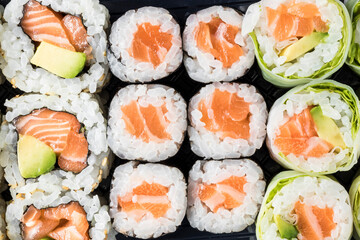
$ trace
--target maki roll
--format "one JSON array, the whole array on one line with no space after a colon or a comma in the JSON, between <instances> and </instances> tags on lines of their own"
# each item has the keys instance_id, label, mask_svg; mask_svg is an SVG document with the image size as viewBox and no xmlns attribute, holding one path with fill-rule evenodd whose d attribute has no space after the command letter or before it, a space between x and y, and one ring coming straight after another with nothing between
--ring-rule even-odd
<instances>
[{"instance_id":1,"label":"maki roll","mask_svg":"<svg viewBox=\"0 0 360 240\"><path fill-rule=\"evenodd\" d=\"M109 114L108 129L108 144L116 155L121 158L131 160L141 160L153 162L164 160L176 154L182 144L187 125L186 112L186 104L181 95L172 88L162 85L129 85L118 92L111 102Z\"/></svg>"},{"instance_id":2,"label":"maki roll","mask_svg":"<svg viewBox=\"0 0 360 240\"><path fill-rule=\"evenodd\" d=\"M54 239L89 240L103 240L110 239L108 236L111 229L110 217L108 211L108 206L102 205L98 195L88 195L82 191L63 191L59 197L45 192L38 191L36 197L24 192L18 195L8 206L6 212L7 230L8 236L10 240Z\"/></svg>"},{"instance_id":3,"label":"maki roll","mask_svg":"<svg viewBox=\"0 0 360 240\"><path fill-rule=\"evenodd\" d=\"M353 236L356 240L359 240L360 238L360 199L359 197L360 193L359 188L360 190L360 176L358 175L353 181L353 182L351 185L349 192L351 205L352 205L352 211L354 223L354 231L355 229Z\"/></svg>"},{"instance_id":4,"label":"maki roll","mask_svg":"<svg viewBox=\"0 0 360 240\"><path fill-rule=\"evenodd\" d=\"M150 238L156 238L167 233L174 232L181 223L185 215L186 207L186 184L182 173L176 168L158 164L139 164L133 161L120 166L116 168L113 177L110 195L110 215L113 220L113 226L115 230L127 236L145 239Z\"/></svg>"},{"instance_id":5,"label":"maki roll","mask_svg":"<svg viewBox=\"0 0 360 240\"><path fill-rule=\"evenodd\" d=\"M359 157L360 137L359 126L359 101L355 93L349 86L330 80L317 80L305 85L294 88L288 92L276 101L270 111L267 129L267 144L272 158L285 167L299 171L309 173L315 173L328 174L340 171L346 171L352 168L356 163Z\"/></svg>"},{"instance_id":6,"label":"maki roll","mask_svg":"<svg viewBox=\"0 0 360 240\"><path fill-rule=\"evenodd\" d=\"M344 187L330 177L322 176L311 176L293 171L285 171L275 176L268 186L256 223L256 236L258 240L291 239L306 239L310 240L321 239L325 239L342 240L351 239L353 219L352 216L349 196Z\"/></svg>"},{"instance_id":7,"label":"maki roll","mask_svg":"<svg viewBox=\"0 0 360 240\"><path fill-rule=\"evenodd\" d=\"M242 15L230 7L214 6L190 15L187 19L183 35L184 45L184 63L189 76L196 81L208 83L208 82L231 81L243 76L252 65L254 61L254 47L249 36L240 34L242 31L241 26L243 19Z\"/></svg>"},{"instance_id":8,"label":"maki roll","mask_svg":"<svg viewBox=\"0 0 360 240\"><path fill-rule=\"evenodd\" d=\"M346 6L348 8L352 22L352 39L349 52L348 57L346 62L353 71L359 75L360 75L360 20L359 22L360 16L360 2L357 0L351 0L347 1Z\"/></svg>"},{"instance_id":9,"label":"maki roll","mask_svg":"<svg viewBox=\"0 0 360 240\"><path fill-rule=\"evenodd\" d=\"M238 158L242 156L251 156L258 149L262 146L266 133L267 108L264 99L253 86L247 84L227 83L214 83L204 87L190 100L188 113L191 125L188 129L188 132L192 151L199 156L207 158L219 159L230 158Z\"/></svg>"},{"instance_id":10,"label":"maki roll","mask_svg":"<svg viewBox=\"0 0 360 240\"><path fill-rule=\"evenodd\" d=\"M66 0L60 1L52 0L48 1L38 0L21 1L13 0L5 8L4 17L7 22L4 26L4 32L0 37L5 61L0 66L4 74L13 86L26 92L55 93L60 95L69 93L77 94L84 90L93 93L99 91L109 79L109 69L106 57L107 37L105 32L109 25L109 14L107 9L96 0Z\"/></svg>"},{"instance_id":11,"label":"maki roll","mask_svg":"<svg viewBox=\"0 0 360 240\"><path fill-rule=\"evenodd\" d=\"M112 73L118 78L127 82L149 82L166 77L177 69L180 65L182 61L182 43L179 25L166 9L153 7L143 7L136 10L132 10L128 11L116 21L112 25L110 37L109 36L110 45L107 55Z\"/></svg>"},{"instance_id":12,"label":"maki roll","mask_svg":"<svg viewBox=\"0 0 360 240\"><path fill-rule=\"evenodd\" d=\"M31 94L7 100L5 104L7 108L6 121L1 128L5 133L5 148L1 155L0 162L5 170L5 177L11 188L13 198L16 192L35 188L46 191L51 191L57 184L65 189L77 190L82 189L88 193L95 189L101 181L108 175L112 160L106 140L106 122L97 101L92 95L85 93L78 95L70 95L66 96Z\"/></svg>"},{"instance_id":13,"label":"maki roll","mask_svg":"<svg viewBox=\"0 0 360 240\"><path fill-rule=\"evenodd\" d=\"M280 87L290 87L306 83L315 79L325 79L329 77L341 67L344 63L348 54L351 38L351 22L348 12L343 3L337 0L326 0L322 1L312 0L263 0L250 6L244 18L243 25L243 34L249 34L254 42L255 48L255 53L264 78L268 81Z\"/></svg>"},{"instance_id":14,"label":"maki roll","mask_svg":"<svg viewBox=\"0 0 360 240\"><path fill-rule=\"evenodd\" d=\"M213 233L221 233L238 232L243 230L248 226L254 223L257 214L263 199L266 184L264 180L263 173L260 167L254 162L248 159L240 160L204 161L197 161L189 172L188 202L187 217L191 226L202 231L206 230Z\"/></svg>"}]
</instances>

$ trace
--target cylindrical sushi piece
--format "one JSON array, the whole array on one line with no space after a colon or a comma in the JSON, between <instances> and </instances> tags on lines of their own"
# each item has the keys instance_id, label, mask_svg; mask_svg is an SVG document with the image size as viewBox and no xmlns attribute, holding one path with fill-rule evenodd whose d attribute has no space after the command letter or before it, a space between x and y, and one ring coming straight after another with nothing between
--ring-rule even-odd
<instances>
[{"instance_id":1,"label":"cylindrical sushi piece","mask_svg":"<svg viewBox=\"0 0 360 240\"><path fill-rule=\"evenodd\" d=\"M61 195L47 194L40 191L36 190L36 196L32 195L27 192L19 193L15 199L9 204L6 210L7 233L10 240L56 239L87 240L107 240L111 229L111 220L108 211L108 206L101 203L102 200L96 195L89 195L81 190L77 191L62 191L61 187L57 187L56 191L61 191ZM30 188L26 191L31 191Z\"/></svg>"},{"instance_id":2,"label":"cylindrical sushi piece","mask_svg":"<svg viewBox=\"0 0 360 240\"><path fill-rule=\"evenodd\" d=\"M349 190L350 199L351 207L352 205L352 210L354 225L354 230L353 237L357 240L359 240L360 238L360 190L359 192L360 186L360 177L359 172L357 176L355 179L354 179Z\"/></svg>"},{"instance_id":3,"label":"cylindrical sushi piece","mask_svg":"<svg viewBox=\"0 0 360 240\"><path fill-rule=\"evenodd\" d=\"M273 159L285 167L291 169L303 172L312 173L330 174L339 171L346 171L351 169L357 162L359 157L360 139L359 123L360 119L360 110L358 98L353 90L349 86L330 80L316 80L305 85L296 87L289 91L275 102L270 111L267 128L267 145Z\"/></svg>"},{"instance_id":4,"label":"cylindrical sushi piece","mask_svg":"<svg viewBox=\"0 0 360 240\"><path fill-rule=\"evenodd\" d=\"M166 9L154 7L143 7L136 10L130 10L113 23L109 39L110 43L107 56L109 61L110 69L114 75L123 81L130 82L148 82L166 77L173 72L180 66L183 57L182 48L182 42L180 34L180 27L176 21Z\"/></svg>"},{"instance_id":5,"label":"cylindrical sushi piece","mask_svg":"<svg viewBox=\"0 0 360 240\"><path fill-rule=\"evenodd\" d=\"M197 161L189 172L188 201L187 217L191 226L202 231L206 230L213 233L221 233L238 232L243 230L248 226L254 223L257 214L263 199L266 184L264 178L261 168L254 162L249 159L244 159L240 160L206 161Z\"/></svg>"},{"instance_id":6,"label":"cylindrical sushi piece","mask_svg":"<svg viewBox=\"0 0 360 240\"><path fill-rule=\"evenodd\" d=\"M352 32L349 14L344 4L338 0L326 0L322 1L312 0L261 0L248 8L244 18L242 28L243 34L249 34L254 42L255 48L255 54L263 76L266 80L280 87L291 87L308 82L315 79L326 79L342 67L347 57L350 45Z\"/></svg>"},{"instance_id":7,"label":"cylindrical sushi piece","mask_svg":"<svg viewBox=\"0 0 360 240\"><path fill-rule=\"evenodd\" d=\"M229 83L214 83L204 87L190 100L188 113L191 125L188 128L188 132L192 151L199 156L215 159L234 158L238 158L242 156L251 156L258 149L262 146L266 133L267 108L264 99L253 86L247 84Z\"/></svg>"},{"instance_id":8,"label":"cylindrical sushi piece","mask_svg":"<svg viewBox=\"0 0 360 240\"><path fill-rule=\"evenodd\" d=\"M37 0L21 1L13 0L5 7L4 18L7 22L4 26L4 32L0 37L5 60L0 66L9 82L14 86L26 92L55 93L60 95L69 93L77 94L84 90L93 93L99 91L106 83L110 77L108 63L106 56L107 40L106 30L109 26L109 14L107 9L96 0Z\"/></svg>"},{"instance_id":9,"label":"cylindrical sushi piece","mask_svg":"<svg viewBox=\"0 0 360 240\"><path fill-rule=\"evenodd\" d=\"M184 64L189 75L193 79L197 81L206 83L224 81L231 81L243 76L246 72L254 63L254 47L250 37L247 35L242 36L241 32L243 17L240 13L230 7L214 6L202 10L189 16L186 21L186 25L183 33L184 49Z\"/></svg>"},{"instance_id":10,"label":"cylindrical sushi piece","mask_svg":"<svg viewBox=\"0 0 360 240\"><path fill-rule=\"evenodd\" d=\"M91 94L83 93L79 95L69 95L65 96L32 94L20 96L6 101L5 106L7 107L6 122L2 125L2 129L5 133L5 147L0 156L0 162L5 171L5 178L9 184L13 198L23 188L35 188L49 193L57 184L65 189L77 190L82 189L88 193L94 190L102 180L107 177L113 159L106 141L106 121L97 101Z\"/></svg>"},{"instance_id":11,"label":"cylindrical sushi piece","mask_svg":"<svg viewBox=\"0 0 360 240\"><path fill-rule=\"evenodd\" d=\"M142 160L152 162L164 160L176 154L182 144L187 125L186 110L186 103L179 93L172 88L162 85L130 85L118 91L110 104L108 127L108 143L113 152L119 157L123 159L134 160Z\"/></svg>"},{"instance_id":12,"label":"cylindrical sushi piece","mask_svg":"<svg viewBox=\"0 0 360 240\"><path fill-rule=\"evenodd\" d=\"M343 186L336 181L332 177L320 176L311 176L301 173L293 171L284 171L275 176L268 186L256 223L256 236L258 240L291 239L323 239L344 240L351 239L353 219L351 209L349 195Z\"/></svg>"},{"instance_id":13,"label":"cylindrical sushi piece","mask_svg":"<svg viewBox=\"0 0 360 240\"><path fill-rule=\"evenodd\" d=\"M181 223L185 215L187 202L186 193L186 184L182 173L176 167L170 167L160 164L138 164L134 160L116 168L113 176L112 187L110 193L110 215L113 220L113 226L115 230L127 236L135 237L144 239L151 238L156 238L167 233L174 232Z\"/></svg>"},{"instance_id":14,"label":"cylindrical sushi piece","mask_svg":"<svg viewBox=\"0 0 360 240\"><path fill-rule=\"evenodd\" d=\"M358 0L351 0L347 1L346 6L349 12L350 16L352 20L352 38L349 52L348 57L346 62L353 71L359 75L360 75L360 20L360 1Z\"/></svg>"}]
</instances>

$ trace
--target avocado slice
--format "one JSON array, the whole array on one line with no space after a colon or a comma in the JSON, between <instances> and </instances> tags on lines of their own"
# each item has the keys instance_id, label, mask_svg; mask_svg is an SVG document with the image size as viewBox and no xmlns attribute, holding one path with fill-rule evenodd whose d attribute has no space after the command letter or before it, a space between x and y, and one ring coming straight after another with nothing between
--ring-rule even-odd
<instances>
[{"instance_id":1,"label":"avocado slice","mask_svg":"<svg viewBox=\"0 0 360 240\"><path fill-rule=\"evenodd\" d=\"M319 137L324 140L326 141L334 146L338 146L345 150L346 146L346 145L344 141L339 128L334 121L334 120L324 115L323 114L320 106L315 106L317 107L312 108L310 112L316 126L316 131Z\"/></svg>"},{"instance_id":2,"label":"avocado slice","mask_svg":"<svg viewBox=\"0 0 360 240\"><path fill-rule=\"evenodd\" d=\"M41 67L58 76L65 78L73 78L77 76L83 69L86 61L86 57L85 53L75 52L56 46L46 42L41 42L30 62L36 66Z\"/></svg>"},{"instance_id":3,"label":"avocado slice","mask_svg":"<svg viewBox=\"0 0 360 240\"><path fill-rule=\"evenodd\" d=\"M21 176L25 178L35 178L39 176L52 170L56 162L56 155L52 148L47 145L34 137L27 135L19 135L19 139L17 147L18 155L18 163Z\"/></svg>"},{"instance_id":4,"label":"avocado slice","mask_svg":"<svg viewBox=\"0 0 360 240\"><path fill-rule=\"evenodd\" d=\"M291 45L290 45L281 51L280 56L286 56L286 62L289 62L293 60L306 53L317 46L321 41L321 40L327 36L327 33L315 32L313 32L313 33L309 35L302 38L296 42Z\"/></svg>"},{"instance_id":5,"label":"avocado slice","mask_svg":"<svg viewBox=\"0 0 360 240\"><path fill-rule=\"evenodd\" d=\"M280 236L283 238L289 239L296 238L298 234L298 231L295 226L291 224L286 221L279 215L274 215L275 224L276 224L280 233Z\"/></svg>"}]
</instances>

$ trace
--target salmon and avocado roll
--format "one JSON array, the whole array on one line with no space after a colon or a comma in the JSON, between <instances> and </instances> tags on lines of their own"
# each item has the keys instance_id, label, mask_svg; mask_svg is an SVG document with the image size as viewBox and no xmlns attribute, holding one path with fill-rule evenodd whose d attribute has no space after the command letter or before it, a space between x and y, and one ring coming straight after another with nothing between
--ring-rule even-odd
<instances>
[{"instance_id":1,"label":"salmon and avocado roll","mask_svg":"<svg viewBox=\"0 0 360 240\"><path fill-rule=\"evenodd\" d=\"M4 26L4 32L0 37L5 60L0 66L4 74L13 86L27 92L53 93L60 94L77 94L85 90L92 93L99 91L110 78L109 69L106 54L107 41L106 30L109 26L109 14L107 9L96 0L85 1L81 0L46 1L40 0L19 1L13 0L5 7L4 18L7 22Z\"/></svg>"},{"instance_id":2,"label":"salmon and avocado roll","mask_svg":"<svg viewBox=\"0 0 360 240\"><path fill-rule=\"evenodd\" d=\"M256 163L249 159L243 159L241 160L203 161L197 161L190 171L189 176L187 217L191 226L200 230L215 233L221 233L240 232L250 225L254 223L257 214L263 199L266 183L265 184L263 173L261 169Z\"/></svg>"},{"instance_id":3,"label":"salmon and avocado roll","mask_svg":"<svg viewBox=\"0 0 360 240\"><path fill-rule=\"evenodd\" d=\"M156 162L164 160L176 154L178 151L183 141L187 125L186 110L186 103L179 93L172 88L162 85L130 85L119 90L111 102L109 113L108 130L108 143L113 152L119 157L123 159L134 160L140 160L152 162Z\"/></svg>"},{"instance_id":4,"label":"salmon and avocado roll","mask_svg":"<svg viewBox=\"0 0 360 240\"><path fill-rule=\"evenodd\" d=\"M356 73L360 76L360 20L360 1L356 0L351 0L347 1L346 6L350 14L350 16L352 20L352 38L349 52L348 57L346 62L349 67Z\"/></svg>"},{"instance_id":5,"label":"salmon and avocado roll","mask_svg":"<svg viewBox=\"0 0 360 240\"><path fill-rule=\"evenodd\" d=\"M338 70L344 63L347 57L350 45L352 32L351 27L351 22L348 11L343 3L337 0L326 0L322 1L312 0L263 0L250 6L244 18L242 32L251 36L255 46L255 54L263 76L266 80L280 87L292 87L301 84L307 83L315 79L325 79L329 77Z\"/></svg>"},{"instance_id":6,"label":"salmon and avocado roll","mask_svg":"<svg viewBox=\"0 0 360 240\"><path fill-rule=\"evenodd\" d=\"M313 240L321 240L325 239L340 240L351 240L353 219L351 209L349 195L343 186L336 181L333 177L321 176L311 176L294 171L284 171L275 176L269 184L256 222L256 236L258 240L290 239Z\"/></svg>"},{"instance_id":7,"label":"salmon and avocado roll","mask_svg":"<svg viewBox=\"0 0 360 240\"><path fill-rule=\"evenodd\" d=\"M296 87L289 91L275 102L269 113L269 118L267 128L267 144L272 158L285 167L302 172L328 174L340 171L346 171L351 169L359 159L360 137L359 125L360 117L359 100L354 92L349 86L330 80L316 80L305 85Z\"/></svg>"},{"instance_id":8,"label":"salmon and avocado roll","mask_svg":"<svg viewBox=\"0 0 360 240\"><path fill-rule=\"evenodd\" d=\"M42 193L35 197L29 197L30 195L24 192L18 195L8 206L6 211L7 233L10 240L80 240L100 240L115 239L108 236L111 230L111 223L107 205L102 205L101 200L97 195L89 195L82 191L63 191L60 196L55 196Z\"/></svg>"},{"instance_id":9,"label":"salmon and avocado roll","mask_svg":"<svg viewBox=\"0 0 360 240\"><path fill-rule=\"evenodd\" d=\"M112 187L110 193L110 215L113 220L113 228L124 235L143 239L156 238L166 233L174 232L181 223L185 215L187 198L186 195L186 185L183 174L176 168L163 165L150 163L146 164L138 164L134 160L116 168L113 176Z\"/></svg>"},{"instance_id":10,"label":"salmon and avocado roll","mask_svg":"<svg viewBox=\"0 0 360 240\"><path fill-rule=\"evenodd\" d=\"M253 86L247 84L229 83L213 83L204 87L190 100L188 113L191 126L187 127L192 151L199 156L213 159L236 158L253 155L257 149L261 148L266 134L266 129L267 111L266 104L263 98Z\"/></svg>"},{"instance_id":11,"label":"salmon and avocado roll","mask_svg":"<svg viewBox=\"0 0 360 240\"><path fill-rule=\"evenodd\" d=\"M58 185L63 188L75 190L82 189L88 193L95 189L98 185L108 174L112 159L106 140L106 119L102 116L102 111L97 101L92 95L85 93L79 95L70 95L66 96L31 94L21 96L6 101L5 106L7 107L6 120L2 127L5 136L5 153L0 155L1 160L5 169L5 178L11 187L12 195L22 188L38 188L49 192L53 186Z\"/></svg>"},{"instance_id":12,"label":"salmon and avocado roll","mask_svg":"<svg viewBox=\"0 0 360 240\"><path fill-rule=\"evenodd\" d=\"M243 15L232 8L219 6L214 6L202 10L189 16L186 21L186 25L183 33L184 49L184 64L189 75L193 80L206 83L224 81L231 81L243 76L254 63L254 47L250 37L247 35L242 35L242 26Z\"/></svg>"},{"instance_id":13,"label":"salmon and avocado roll","mask_svg":"<svg viewBox=\"0 0 360 240\"><path fill-rule=\"evenodd\" d=\"M177 69L182 62L183 55L182 50L182 40L180 34L180 26L172 16L166 9L154 7L144 7L134 10L130 10L113 23L109 38L110 46L108 49L108 58L111 71L119 79L126 82L149 82L166 77Z\"/></svg>"}]
</instances>

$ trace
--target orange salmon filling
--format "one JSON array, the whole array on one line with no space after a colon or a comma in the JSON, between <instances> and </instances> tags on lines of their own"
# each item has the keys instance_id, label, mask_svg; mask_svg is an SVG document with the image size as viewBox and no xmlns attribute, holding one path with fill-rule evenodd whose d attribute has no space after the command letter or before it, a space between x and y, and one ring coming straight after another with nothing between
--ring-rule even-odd
<instances>
[{"instance_id":1,"label":"orange salmon filling","mask_svg":"<svg viewBox=\"0 0 360 240\"><path fill-rule=\"evenodd\" d=\"M239 60L239 59L243 54L243 50L239 45L235 43L235 38L237 34L240 30L238 27L227 24L219 18L215 17L209 23L200 22L198 27L195 30L195 38L198 48L205 52L212 54L215 58L223 63L223 67L228 68L232 66L232 64Z\"/></svg>"},{"instance_id":2,"label":"orange salmon filling","mask_svg":"<svg viewBox=\"0 0 360 240\"><path fill-rule=\"evenodd\" d=\"M332 150L333 146L329 143L321 139L318 135L315 128L315 124L310 113L311 107L308 107L299 114L296 114L289 119L285 124L280 127L280 133L276 137L274 141L275 146L285 155L292 153L296 156L313 157L320 157Z\"/></svg>"},{"instance_id":3,"label":"orange salmon filling","mask_svg":"<svg viewBox=\"0 0 360 240\"><path fill-rule=\"evenodd\" d=\"M149 23L144 23L139 25L137 31L135 32L133 41L131 47L128 51L131 56L137 60L143 62L150 62L155 68L164 61L165 58L172 45L172 40L173 36L168 33L162 32L159 25L153 25Z\"/></svg>"},{"instance_id":4,"label":"orange salmon filling","mask_svg":"<svg viewBox=\"0 0 360 240\"><path fill-rule=\"evenodd\" d=\"M90 239L88 234L89 224L86 217L86 213L81 205L77 202L72 202L70 203L61 205L57 207L42 209L38 209L31 205L23 216L21 220L24 240L31 240L49 237L56 240L65 240L69 239L74 240L86 240Z\"/></svg>"},{"instance_id":5,"label":"orange salmon filling","mask_svg":"<svg viewBox=\"0 0 360 240\"><path fill-rule=\"evenodd\" d=\"M266 7L267 19L268 26L271 30L273 35L277 41L282 41L290 39L296 37L303 37L311 34L314 30L318 32L328 32L328 26L325 22L321 20L321 16L318 8L315 4L302 2L297 3L293 0L288 4L282 4L276 9Z\"/></svg>"},{"instance_id":6,"label":"orange salmon filling","mask_svg":"<svg viewBox=\"0 0 360 240\"><path fill-rule=\"evenodd\" d=\"M118 196L119 210L126 212L129 216L133 218L138 222L146 215L149 213L156 219L164 216L171 207L171 203L168 198L167 195L169 188L157 183L152 183L150 184L144 181L140 186L134 188L132 192L127 194L123 197ZM134 195L137 198L134 201Z\"/></svg>"},{"instance_id":7,"label":"orange salmon filling","mask_svg":"<svg viewBox=\"0 0 360 240\"><path fill-rule=\"evenodd\" d=\"M205 128L209 131L217 133L217 132L221 133L221 138L225 138L228 137L236 139L248 139L250 136L250 125L249 127L251 113L249 109L250 103L245 102L243 98L238 97L236 93L231 93L227 91L222 91L216 88L211 98L201 100L198 109L202 114L201 122L205 123Z\"/></svg>"},{"instance_id":8,"label":"orange salmon filling","mask_svg":"<svg viewBox=\"0 0 360 240\"><path fill-rule=\"evenodd\" d=\"M327 237L331 237L331 232L336 226L333 219L334 212L332 208L324 207L326 208L320 208L316 206L309 206L299 201L296 202L294 210L297 216L297 228L302 236L302 239L307 240L321 240Z\"/></svg>"},{"instance_id":9,"label":"orange salmon filling","mask_svg":"<svg viewBox=\"0 0 360 240\"><path fill-rule=\"evenodd\" d=\"M139 138L148 143L151 141L159 142L163 142L171 139L171 135L165 130L170 122L165 116L167 109L165 103L160 107L156 107L150 104L146 107L140 106L137 101L131 101L129 104L121 107L121 110L123 114L122 118L125 122L126 130L131 134Z\"/></svg>"},{"instance_id":10,"label":"orange salmon filling","mask_svg":"<svg viewBox=\"0 0 360 240\"><path fill-rule=\"evenodd\" d=\"M247 182L245 177L232 176L218 183L208 185L206 184L200 184L199 189L198 195L200 199L211 211L216 213L219 208L224 208L230 210L234 208L239 207L243 202L245 195L243 187Z\"/></svg>"}]
</instances>

